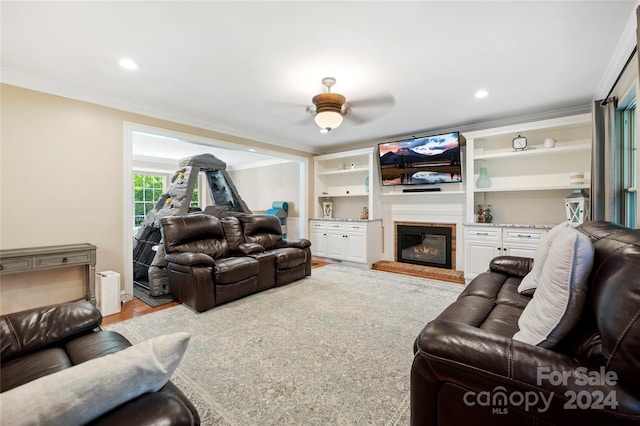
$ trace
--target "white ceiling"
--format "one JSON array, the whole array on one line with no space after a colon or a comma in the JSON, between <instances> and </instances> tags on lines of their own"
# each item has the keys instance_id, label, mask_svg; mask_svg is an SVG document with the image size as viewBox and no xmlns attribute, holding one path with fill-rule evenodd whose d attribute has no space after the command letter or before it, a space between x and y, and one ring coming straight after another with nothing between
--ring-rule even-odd
<instances>
[{"instance_id":1,"label":"white ceiling","mask_svg":"<svg viewBox=\"0 0 640 426\"><path fill-rule=\"evenodd\" d=\"M65 2L1 1L1 51L2 81L198 126L264 142L317 152L395 137L530 114L590 105L637 1L608 1L400 2L327 2L219 1ZM338 79L333 89L351 101L390 95L396 102L391 106L353 107L353 114L366 121L361 125L347 118L340 128L322 135L305 108L322 88L320 80L327 75ZM128 72L117 65L122 56L135 60L142 68ZM490 91L489 97L478 101L473 95L481 87Z\"/></svg>"}]
</instances>

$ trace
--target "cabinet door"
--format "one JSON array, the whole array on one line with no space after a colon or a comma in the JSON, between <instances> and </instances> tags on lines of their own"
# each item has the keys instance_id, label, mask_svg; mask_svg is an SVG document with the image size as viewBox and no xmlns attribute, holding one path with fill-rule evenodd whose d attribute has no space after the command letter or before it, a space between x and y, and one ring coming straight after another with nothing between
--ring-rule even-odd
<instances>
[{"instance_id":1,"label":"cabinet door","mask_svg":"<svg viewBox=\"0 0 640 426\"><path fill-rule=\"evenodd\" d=\"M330 231L327 233L326 248L327 257L337 259L345 259L345 253L346 239L344 231Z\"/></svg>"},{"instance_id":2,"label":"cabinet door","mask_svg":"<svg viewBox=\"0 0 640 426\"><path fill-rule=\"evenodd\" d=\"M311 240L311 249L313 255L325 257L326 253L327 231L320 229L312 229L310 234Z\"/></svg>"},{"instance_id":3,"label":"cabinet door","mask_svg":"<svg viewBox=\"0 0 640 426\"><path fill-rule=\"evenodd\" d=\"M536 251L536 247L529 246L525 245L521 245L505 244L503 252L504 255L524 257L534 258Z\"/></svg>"},{"instance_id":4,"label":"cabinet door","mask_svg":"<svg viewBox=\"0 0 640 426\"><path fill-rule=\"evenodd\" d=\"M472 241L468 241L465 246L465 278L470 279L474 278L481 273L486 272L489 268L490 261L495 257L502 254L499 242Z\"/></svg>"},{"instance_id":5,"label":"cabinet door","mask_svg":"<svg viewBox=\"0 0 640 426\"><path fill-rule=\"evenodd\" d=\"M346 236L346 260L355 262L366 263L367 261L367 241L366 234L358 233L348 233Z\"/></svg>"}]
</instances>

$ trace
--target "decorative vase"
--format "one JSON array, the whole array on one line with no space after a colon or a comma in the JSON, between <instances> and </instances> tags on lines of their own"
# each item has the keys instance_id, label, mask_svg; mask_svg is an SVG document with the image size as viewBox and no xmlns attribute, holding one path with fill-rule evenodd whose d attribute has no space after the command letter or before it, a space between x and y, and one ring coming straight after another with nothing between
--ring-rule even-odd
<instances>
[{"instance_id":1,"label":"decorative vase","mask_svg":"<svg viewBox=\"0 0 640 426\"><path fill-rule=\"evenodd\" d=\"M488 175L487 171L485 167L481 167L480 172L480 174L476 182L476 187L479 188L487 188L491 186L491 181Z\"/></svg>"},{"instance_id":2,"label":"decorative vase","mask_svg":"<svg viewBox=\"0 0 640 426\"><path fill-rule=\"evenodd\" d=\"M366 193L369 193L369 177L368 175L365 179L365 189Z\"/></svg>"}]
</instances>

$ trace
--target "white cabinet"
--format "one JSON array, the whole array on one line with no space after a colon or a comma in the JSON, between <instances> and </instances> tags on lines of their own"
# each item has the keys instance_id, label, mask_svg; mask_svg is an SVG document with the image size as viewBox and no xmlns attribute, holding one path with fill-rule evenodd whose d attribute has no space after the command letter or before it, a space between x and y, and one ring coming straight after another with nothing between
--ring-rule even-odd
<instances>
[{"instance_id":1,"label":"white cabinet","mask_svg":"<svg viewBox=\"0 0 640 426\"><path fill-rule=\"evenodd\" d=\"M590 189L591 148L591 113L583 114L467 133L466 171L467 199L467 222L476 222L475 211L477 204L488 204L492 206L493 221L497 223L540 224L556 224L566 219L563 199L575 189ZM519 134L527 138L528 146L524 151L514 151L511 141ZM478 188L476 183L483 167L492 181L489 187ZM545 147L543 141L549 137L557 140L554 147ZM580 182L570 176L582 172L585 178Z\"/></svg>"},{"instance_id":2,"label":"white cabinet","mask_svg":"<svg viewBox=\"0 0 640 426\"><path fill-rule=\"evenodd\" d=\"M382 248L381 235L381 221L344 221L322 220L310 220L312 251L313 256L323 257L331 259L370 265L379 259Z\"/></svg>"},{"instance_id":3,"label":"white cabinet","mask_svg":"<svg viewBox=\"0 0 640 426\"><path fill-rule=\"evenodd\" d=\"M322 257L326 257L327 253L327 233L325 225L321 222L311 221L310 226L310 240L312 245L311 248L314 255Z\"/></svg>"},{"instance_id":4,"label":"white cabinet","mask_svg":"<svg viewBox=\"0 0 640 426\"><path fill-rule=\"evenodd\" d=\"M368 219L381 219L381 204L378 196L380 183L375 147L354 150L318 156L314 157L315 189L314 217L319 218L324 217L322 206L323 201L333 201L333 218L340 219L361 219L361 213L364 207L368 212Z\"/></svg>"},{"instance_id":5,"label":"white cabinet","mask_svg":"<svg viewBox=\"0 0 640 426\"><path fill-rule=\"evenodd\" d=\"M489 225L482 226L478 225L465 225L465 279L470 280L489 269L489 263L494 257L502 255L516 256L533 258L539 243L547 232L546 228L537 228Z\"/></svg>"}]
</instances>

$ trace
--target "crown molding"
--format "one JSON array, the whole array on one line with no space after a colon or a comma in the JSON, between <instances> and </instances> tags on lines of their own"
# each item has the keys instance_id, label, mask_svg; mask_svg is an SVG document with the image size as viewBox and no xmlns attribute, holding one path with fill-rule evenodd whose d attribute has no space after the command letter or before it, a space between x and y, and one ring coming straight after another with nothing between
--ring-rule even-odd
<instances>
[{"instance_id":1,"label":"crown molding","mask_svg":"<svg viewBox=\"0 0 640 426\"><path fill-rule=\"evenodd\" d=\"M316 149L310 146L291 141L276 140L253 133L215 125L209 122L178 114L170 113L122 101L118 99L105 96L99 93L68 84L39 77L35 75L4 67L0 67L0 83L14 86L102 106L181 124L219 133L232 137L245 139L278 147L291 149L312 154L316 154Z\"/></svg>"},{"instance_id":2,"label":"crown molding","mask_svg":"<svg viewBox=\"0 0 640 426\"><path fill-rule=\"evenodd\" d=\"M610 59L604 74L594 94L594 101L605 99L613 88L613 86L637 44L637 38L636 27L637 23L636 8L640 5L640 1L636 1L636 6L628 20L621 36Z\"/></svg>"}]
</instances>

